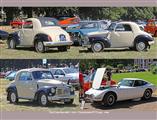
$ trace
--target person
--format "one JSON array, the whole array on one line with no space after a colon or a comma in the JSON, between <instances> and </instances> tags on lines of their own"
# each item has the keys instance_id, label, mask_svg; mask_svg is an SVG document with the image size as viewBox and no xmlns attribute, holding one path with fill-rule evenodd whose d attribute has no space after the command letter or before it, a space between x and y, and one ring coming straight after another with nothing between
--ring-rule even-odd
<instances>
[{"instance_id":1,"label":"person","mask_svg":"<svg viewBox=\"0 0 157 120\"><path fill-rule=\"evenodd\" d=\"M112 77L111 69L107 68L105 73L104 74L103 79L101 85L108 87L112 86L111 85L111 75Z\"/></svg>"}]
</instances>

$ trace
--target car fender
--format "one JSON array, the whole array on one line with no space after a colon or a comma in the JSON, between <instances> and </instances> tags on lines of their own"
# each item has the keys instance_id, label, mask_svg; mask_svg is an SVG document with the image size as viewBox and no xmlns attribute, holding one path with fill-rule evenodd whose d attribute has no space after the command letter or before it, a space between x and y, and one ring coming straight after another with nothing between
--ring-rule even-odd
<instances>
[{"instance_id":1,"label":"car fender","mask_svg":"<svg viewBox=\"0 0 157 120\"><path fill-rule=\"evenodd\" d=\"M115 96L117 101L118 96L117 92L113 90L109 90L111 91L106 91L104 94L104 96L110 93L113 93Z\"/></svg>"},{"instance_id":2,"label":"car fender","mask_svg":"<svg viewBox=\"0 0 157 120\"><path fill-rule=\"evenodd\" d=\"M107 48L111 47L111 43L108 38L101 36L89 36L88 39L89 37L89 41L91 45L92 43L100 41L100 42L104 43L105 47L106 48Z\"/></svg>"},{"instance_id":3,"label":"car fender","mask_svg":"<svg viewBox=\"0 0 157 120\"><path fill-rule=\"evenodd\" d=\"M38 99L38 95L42 92L43 92L47 95L51 92L51 88L55 88L56 90L56 87L48 86L44 86L40 88L36 91L34 99L37 100ZM53 97L56 93L53 93L55 94L52 94Z\"/></svg>"},{"instance_id":4,"label":"car fender","mask_svg":"<svg viewBox=\"0 0 157 120\"><path fill-rule=\"evenodd\" d=\"M36 41L49 41L49 35L43 33L39 33L35 35L34 40L34 45Z\"/></svg>"},{"instance_id":5,"label":"car fender","mask_svg":"<svg viewBox=\"0 0 157 120\"><path fill-rule=\"evenodd\" d=\"M16 92L16 93L18 97L18 94L17 89L15 85L11 86L10 85L7 89L6 87L7 96L7 100L9 100L8 95L10 91Z\"/></svg>"},{"instance_id":6,"label":"car fender","mask_svg":"<svg viewBox=\"0 0 157 120\"><path fill-rule=\"evenodd\" d=\"M135 37L134 42L134 47L135 45L138 41L142 41L148 43L149 41L153 41L155 40L151 37L147 35L139 35Z\"/></svg>"},{"instance_id":7,"label":"car fender","mask_svg":"<svg viewBox=\"0 0 157 120\"><path fill-rule=\"evenodd\" d=\"M14 32L14 33L9 34L7 42L8 41L11 39L14 39L17 46L18 45L20 44L20 38L18 34L18 32Z\"/></svg>"}]
</instances>

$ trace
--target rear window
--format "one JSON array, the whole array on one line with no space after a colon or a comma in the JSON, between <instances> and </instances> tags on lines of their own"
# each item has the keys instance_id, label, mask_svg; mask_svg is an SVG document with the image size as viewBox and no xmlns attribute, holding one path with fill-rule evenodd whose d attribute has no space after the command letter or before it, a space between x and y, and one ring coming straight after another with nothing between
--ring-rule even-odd
<instances>
[{"instance_id":1,"label":"rear window","mask_svg":"<svg viewBox=\"0 0 157 120\"><path fill-rule=\"evenodd\" d=\"M48 18L42 17L44 18L39 18L40 21L42 26L45 27L54 26L58 26L58 21L54 18Z\"/></svg>"}]
</instances>

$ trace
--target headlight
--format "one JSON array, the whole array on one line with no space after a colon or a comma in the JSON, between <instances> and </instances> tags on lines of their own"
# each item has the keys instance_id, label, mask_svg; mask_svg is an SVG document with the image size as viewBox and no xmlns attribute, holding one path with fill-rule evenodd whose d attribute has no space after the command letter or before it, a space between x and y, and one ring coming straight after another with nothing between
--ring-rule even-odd
<instances>
[{"instance_id":1,"label":"headlight","mask_svg":"<svg viewBox=\"0 0 157 120\"><path fill-rule=\"evenodd\" d=\"M51 88L51 93L55 93L57 91L53 88Z\"/></svg>"},{"instance_id":2,"label":"headlight","mask_svg":"<svg viewBox=\"0 0 157 120\"><path fill-rule=\"evenodd\" d=\"M74 87L71 86L70 89L71 93L72 92L74 91Z\"/></svg>"}]
</instances>

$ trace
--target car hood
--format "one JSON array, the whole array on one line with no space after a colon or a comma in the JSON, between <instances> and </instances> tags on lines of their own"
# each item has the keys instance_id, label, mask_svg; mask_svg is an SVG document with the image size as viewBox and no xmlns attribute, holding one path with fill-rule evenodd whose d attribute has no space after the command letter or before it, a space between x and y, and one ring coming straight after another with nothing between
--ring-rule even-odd
<instances>
[{"instance_id":1,"label":"car hood","mask_svg":"<svg viewBox=\"0 0 157 120\"><path fill-rule=\"evenodd\" d=\"M101 85L104 73L105 73L106 69L107 68L98 68L95 74L92 86L93 89L99 89Z\"/></svg>"},{"instance_id":2,"label":"car hood","mask_svg":"<svg viewBox=\"0 0 157 120\"><path fill-rule=\"evenodd\" d=\"M91 32L87 33L88 36L99 35L103 35L105 38L109 32L110 31L106 30L104 31L99 31Z\"/></svg>"},{"instance_id":3,"label":"car hood","mask_svg":"<svg viewBox=\"0 0 157 120\"><path fill-rule=\"evenodd\" d=\"M86 35L91 32L96 32L100 30L98 29L80 29L80 32L84 35Z\"/></svg>"},{"instance_id":4,"label":"car hood","mask_svg":"<svg viewBox=\"0 0 157 120\"><path fill-rule=\"evenodd\" d=\"M74 79L79 79L79 73L70 73L65 75L67 76L65 77L70 77Z\"/></svg>"},{"instance_id":5,"label":"car hood","mask_svg":"<svg viewBox=\"0 0 157 120\"><path fill-rule=\"evenodd\" d=\"M58 80L50 79L44 79L42 80L38 80L37 83L39 86L50 86L59 87L60 85L60 87L65 85L66 84Z\"/></svg>"}]
</instances>

